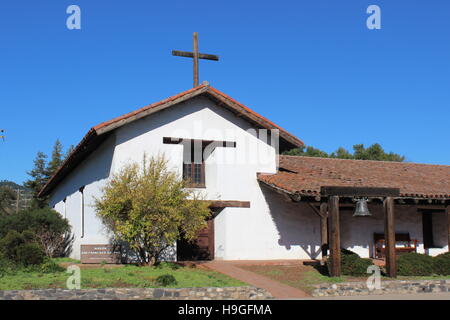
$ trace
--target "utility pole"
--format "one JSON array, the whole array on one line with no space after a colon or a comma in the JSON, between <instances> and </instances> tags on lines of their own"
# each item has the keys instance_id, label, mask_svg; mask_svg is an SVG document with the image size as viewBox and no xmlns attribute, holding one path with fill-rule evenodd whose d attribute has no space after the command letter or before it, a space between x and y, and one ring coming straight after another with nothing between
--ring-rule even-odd
<instances>
[{"instance_id":1,"label":"utility pole","mask_svg":"<svg viewBox=\"0 0 450 320\"><path fill-rule=\"evenodd\" d=\"M17 191L16 202L16 213L20 212L19 211L20 194L20 190L18 187Z\"/></svg>"}]
</instances>

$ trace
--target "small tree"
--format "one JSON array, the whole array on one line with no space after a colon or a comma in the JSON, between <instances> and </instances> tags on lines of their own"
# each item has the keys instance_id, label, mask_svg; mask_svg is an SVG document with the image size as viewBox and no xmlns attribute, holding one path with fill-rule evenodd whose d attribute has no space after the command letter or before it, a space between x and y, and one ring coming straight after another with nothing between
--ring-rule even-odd
<instances>
[{"instance_id":1,"label":"small tree","mask_svg":"<svg viewBox=\"0 0 450 320\"><path fill-rule=\"evenodd\" d=\"M197 193L185 188L185 183L178 174L167 169L167 162L163 156L153 157L147 162L145 155L142 165L135 163L124 166L122 170L108 181L104 188L102 198L94 200L97 213L102 219L107 227L114 233L114 240L125 241L136 255L142 264L153 265L159 262L163 253L169 248L174 245L175 241L183 236L187 240L194 240L198 232L206 226L206 219L210 216L209 203L201 200Z\"/></svg>"},{"instance_id":2,"label":"small tree","mask_svg":"<svg viewBox=\"0 0 450 320\"><path fill-rule=\"evenodd\" d=\"M326 153L326 152L311 146L305 147L295 148L288 151L282 153L286 155L297 156L305 156L314 157L329 158L348 159L367 160L386 161L390 161L403 162L406 158L403 156L392 152L386 153L380 144L376 143L366 148L365 148L363 144L357 144L353 146L353 154L344 148L340 147L335 151L330 154Z\"/></svg>"},{"instance_id":3,"label":"small tree","mask_svg":"<svg viewBox=\"0 0 450 320\"><path fill-rule=\"evenodd\" d=\"M67 155L63 151L63 146L58 138L54 144L51 155L50 160L47 159L49 158L44 152L38 152L34 161L34 166L32 170L27 172L30 177L24 184L25 187L31 190L33 197L31 205L32 208L43 208L47 206L48 202L48 197L38 197L39 193L47 182L55 173L63 163ZM72 145L68 152L74 149Z\"/></svg>"},{"instance_id":4,"label":"small tree","mask_svg":"<svg viewBox=\"0 0 450 320\"><path fill-rule=\"evenodd\" d=\"M46 206L47 199L40 198L38 195L40 191L48 180L47 158L46 154L42 152L38 152L34 161L34 168L30 171L26 173L30 176L30 179L25 182L24 186L32 191L33 199L32 203L32 207L37 208L42 208Z\"/></svg>"},{"instance_id":5,"label":"small tree","mask_svg":"<svg viewBox=\"0 0 450 320\"><path fill-rule=\"evenodd\" d=\"M50 177L56 172L63 162L64 160L65 155L63 153L63 147L59 139L57 139L54 144L52 152L50 161L48 162L47 169L47 176Z\"/></svg>"}]
</instances>

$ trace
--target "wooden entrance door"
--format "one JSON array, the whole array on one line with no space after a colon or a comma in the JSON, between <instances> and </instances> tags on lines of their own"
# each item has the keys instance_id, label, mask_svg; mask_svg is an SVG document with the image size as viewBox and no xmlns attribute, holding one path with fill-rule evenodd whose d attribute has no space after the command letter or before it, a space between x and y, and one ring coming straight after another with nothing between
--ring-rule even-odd
<instances>
[{"instance_id":1,"label":"wooden entrance door","mask_svg":"<svg viewBox=\"0 0 450 320\"><path fill-rule=\"evenodd\" d=\"M183 239L177 241L177 261L189 261L210 260L214 260L214 220L207 220L207 227L201 230L198 234L197 239L192 242L189 242Z\"/></svg>"}]
</instances>

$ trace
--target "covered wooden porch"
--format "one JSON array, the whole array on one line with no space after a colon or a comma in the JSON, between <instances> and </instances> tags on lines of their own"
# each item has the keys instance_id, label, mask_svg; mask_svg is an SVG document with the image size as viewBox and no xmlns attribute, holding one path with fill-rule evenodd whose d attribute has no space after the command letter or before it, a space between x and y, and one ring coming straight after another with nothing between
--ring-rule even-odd
<instances>
[{"instance_id":1,"label":"covered wooden porch","mask_svg":"<svg viewBox=\"0 0 450 320\"><path fill-rule=\"evenodd\" d=\"M330 264L330 276L341 276L341 233L340 210L343 208L354 208L354 199L363 198L370 199L383 205L384 221L384 234L374 234L376 240L377 236L383 238L382 256L375 256L373 258L384 259L388 277L396 277L397 266L396 265L396 256L405 252L417 252L417 240L409 238L409 233L396 233L396 223L395 214L396 208L403 206L414 206L419 211L433 212L437 213L444 212L446 218L447 244L450 249L450 200L446 199L438 199L428 200L406 198L400 196L400 190L396 188L354 187L330 186L321 187L321 196L310 198L303 198L310 206L318 216L320 220L320 226L322 259L327 260ZM396 243L400 241L406 243L404 247L396 247ZM302 201L299 196L295 200ZM363 217L356 219L365 219Z\"/></svg>"},{"instance_id":2,"label":"covered wooden porch","mask_svg":"<svg viewBox=\"0 0 450 320\"><path fill-rule=\"evenodd\" d=\"M341 249L349 245L348 237L357 232L364 233L365 241L382 246L375 251L371 248L370 256L385 260L388 277L396 277L396 256L404 252L416 252L435 255L450 249L450 166L444 166L409 163L321 158L294 156L280 156L279 171L275 174L261 174L257 176L261 184L282 195L288 200L309 206L316 214L320 222L320 242L322 259L330 261L332 276L340 276ZM355 207L355 201L364 198L379 210L376 219L368 217L351 217ZM433 218L437 218L435 222L439 228L439 246L433 246L433 237L427 234L427 230L433 222ZM399 241L408 243L401 248L397 245Z\"/></svg>"}]
</instances>

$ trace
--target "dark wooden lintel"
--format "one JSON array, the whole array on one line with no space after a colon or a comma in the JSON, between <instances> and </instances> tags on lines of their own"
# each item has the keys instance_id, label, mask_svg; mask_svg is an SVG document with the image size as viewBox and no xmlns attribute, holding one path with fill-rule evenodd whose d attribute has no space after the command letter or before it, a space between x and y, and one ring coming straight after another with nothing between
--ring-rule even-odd
<instances>
[{"instance_id":1,"label":"dark wooden lintel","mask_svg":"<svg viewBox=\"0 0 450 320\"><path fill-rule=\"evenodd\" d=\"M368 187L354 187L332 186L321 186L321 195L324 196L354 197L400 197L400 188L390 188Z\"/></svg>"},{"instance_id":2,"label":"dark wooden lintel","mask_svg":"<svg viewBox=\"0 0 450 320\"><path fill-rule=\"evenodd\" d=\"M231 207L246 208L250 208L250 201L246 201L226 200L212 200L214 201L209 201L210 203L210 208L222 208Z\"/></svg>"},{"instance_id":3,"label":"dark wooden lintel","mask_svg":"<svg viewBox=\"0 0 450 320\"><path fill-rule=\"evenodd\" d=\"M187 138L169 137L163 137L163 144L172 144L189 143L193 141L195 144L195 142L200 143L203 145L201 146L208 145L214 143L215 148L216 147L230 147L235 148L236 146L236 142L234 141L211 140L207 140L193 139Z\"/></svg>"}]
</instances>

